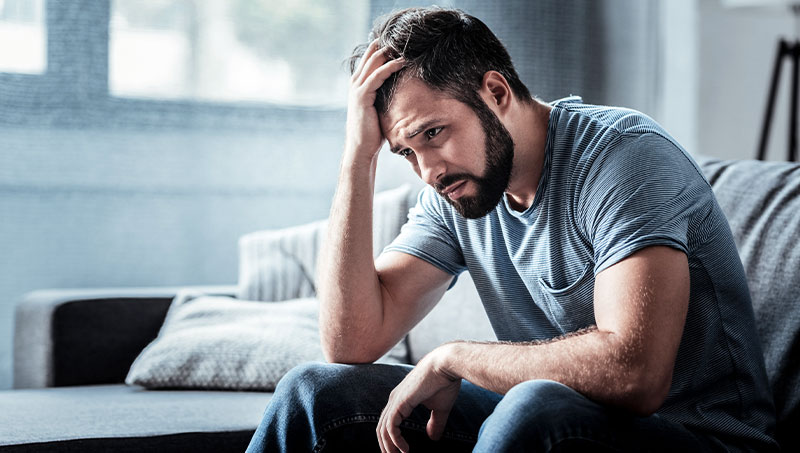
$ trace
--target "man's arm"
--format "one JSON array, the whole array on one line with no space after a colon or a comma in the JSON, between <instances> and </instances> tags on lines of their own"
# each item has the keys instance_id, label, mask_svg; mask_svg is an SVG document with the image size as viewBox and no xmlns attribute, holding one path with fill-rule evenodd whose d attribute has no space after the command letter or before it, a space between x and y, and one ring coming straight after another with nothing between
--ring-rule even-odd
<instances>
[{"instance_id":1,"label":"man's arm","mask_svg":"<svg viewBox=\"0 0 800 453\"><path fill-rule=\"evenodd\" d=\"M374 361L394 345L440 298L452 277L424 261L401 253L388 253L375 262L372 247L372 208L375 174L378 152L384 142L374 104L376 91L389 76L402 67L402 60L387 60L375 41L370 45L352 77L349 94L346 139L339 180L329 221L327 238L320 255L319 293L321 302L320 327L323 350L328 361L354 363Z\"/></svg>"},{"instance_id":2,"label":"man's arm","mask_svg":"<svg viewBox=\"0 0 800 453\"><path fill-rule=\"evenodd\" d=\"M435 438L441 435L450 408L457 394L453 392L453 384L463 378L477 385L502 394L518 383L534 379L550 379L564 384L601 403L621 407L639 414L650 414L660 407L669 392L675 359L681 339L689 301L689 273L687 257L683 252L667 247L658 246L643 249L598 274L595 281L594 300L596 327L546 343L536 344L479 343L457 342L445 344L427 355L391 395L378 427L378 437L385 452L397 447L406 452L408 447L400 435L399 424L417 405L424 404L433 410L427 433Z\"/></svg>"}]
</instances>

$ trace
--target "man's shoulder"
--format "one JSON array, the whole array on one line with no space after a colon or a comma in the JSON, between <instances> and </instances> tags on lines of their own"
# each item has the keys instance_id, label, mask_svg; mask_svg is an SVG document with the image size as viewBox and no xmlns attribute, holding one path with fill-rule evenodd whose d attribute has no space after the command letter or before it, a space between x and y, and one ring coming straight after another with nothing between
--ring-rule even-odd
<instances>
[{"instance_id":1,"label":"man's shoulder","mask_svg":"<svg viewBox=\"0 0 800 453\"><path fill-rule=\"evenodd\" d=\"M615 106L588 104L584 103L580 96L571 96L554 101L550 104L558 111L560 125L574 131L590 129L609 129L617 133L634 134L654 133L668 137L665 131L657 122L647 115L635 109Z\"/></svg>"},{"instance_id":2,"label":"man's shoulder","mask_svg":"<svg viewBox=\"0 0 800 453\"><path fill-rule=\"evenodd\" d=\"M553 102L555 124L552 125L553 145L561 154L558 165L568 167L571 177L588 176L590 168L595 172L604 168L595 164L614 162L618 164L630 164L635 168L645 162L653 163L667 161L671 163L667 167L674 165L693 173L702 174L687 151L662 127L654 120L642 112L629 108L600 105L586 104L578 97L573 96Z\"/></svg>"}]
</instances>

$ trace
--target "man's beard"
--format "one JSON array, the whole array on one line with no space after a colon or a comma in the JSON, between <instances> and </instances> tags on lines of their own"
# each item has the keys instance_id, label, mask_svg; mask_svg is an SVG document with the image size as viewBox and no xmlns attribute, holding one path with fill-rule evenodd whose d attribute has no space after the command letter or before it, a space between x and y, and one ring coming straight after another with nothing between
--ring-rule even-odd
<instances>
[{"instance_id":1,"label":"man's beard","mask_svg":"<svg viewBox=\"0 0 800 453\"><path fill-rule=\"evenodd\" d=\"M494 113L484 103L473 107L480 121L485 135L486 166L483 177L465 173L447 175L433 185L436 191L464 217L470 219L476 219L484 216L493 210L498 204L508 186L513 166L514 146L513 140L510 134ZM455 200L450 199L443 191L452 184L462 180L475 182L477 193L473 196L463 196Z\"/></svg>"}]
</instances>

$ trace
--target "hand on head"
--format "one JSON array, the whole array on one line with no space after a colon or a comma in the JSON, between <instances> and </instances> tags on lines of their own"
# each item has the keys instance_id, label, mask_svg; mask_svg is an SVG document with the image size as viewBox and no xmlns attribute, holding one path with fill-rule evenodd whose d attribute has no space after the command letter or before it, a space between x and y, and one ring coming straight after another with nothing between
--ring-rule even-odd
<instances>
[{"instance_id":1,"label":"hand on head","mask_svg":"<svg viewBox=\"0 0 800 453\"><path fill-rule=\"evenodd\" d=\"M388 78L403 67L404 62L402 58L390 59L386 57L386 48L379 48L378 40L374 40L367 48L351 77L348 98L348 104L346 138L346 152L372 159L382 145L384 140L380 128L377 110L374 106L377 91Z\"/></svg>"}]
</instances>

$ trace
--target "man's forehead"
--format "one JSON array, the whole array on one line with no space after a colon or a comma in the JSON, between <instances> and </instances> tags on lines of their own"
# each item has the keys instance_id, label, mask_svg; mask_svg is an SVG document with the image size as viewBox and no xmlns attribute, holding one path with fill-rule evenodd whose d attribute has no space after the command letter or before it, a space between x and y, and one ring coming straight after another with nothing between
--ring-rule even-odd
<instances>
[{"instance_id":1,"label":"man's forehead","mask_svg":"<svg viewBox=\"0 0 800 453\"><path fill-rule=\"evenodd\" d=\"M447 96L440 91L430 88L427 84L416 78L408 78L397 85L386 112L380 116L380 121L384 134L391 135L397 135L398 130L421 125L433 119L446 116L448 112L448 100L455 101Z\"/></svg>"}]
</instances>

